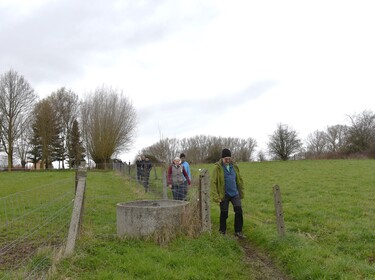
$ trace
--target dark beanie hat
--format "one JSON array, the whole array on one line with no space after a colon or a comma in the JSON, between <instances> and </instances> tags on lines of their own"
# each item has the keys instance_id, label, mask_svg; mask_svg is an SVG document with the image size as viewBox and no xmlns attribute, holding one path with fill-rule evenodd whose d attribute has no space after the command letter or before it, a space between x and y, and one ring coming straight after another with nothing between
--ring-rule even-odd
<instances>
[{"instance_id":1,"label":"dark beanie hat","mask_svg":"<svg viewBox=\"0 0 375 280\"><path fill-rule=\"evenodd\" d=\"M185 154L183 153L181 153L180 156L180 158L185 158Z\"/></svg>"},{"instance_id":2,"label":"dark beanie hat","mask_svg":"<svg viewBox=\"0 0 375 280\"><path fill-rule=\"evenodd\" d=\"M231 157L231 151L228 149L226 148L222 150L222 153L221 158L230 157Z\"/></svg>"}]
</instances>

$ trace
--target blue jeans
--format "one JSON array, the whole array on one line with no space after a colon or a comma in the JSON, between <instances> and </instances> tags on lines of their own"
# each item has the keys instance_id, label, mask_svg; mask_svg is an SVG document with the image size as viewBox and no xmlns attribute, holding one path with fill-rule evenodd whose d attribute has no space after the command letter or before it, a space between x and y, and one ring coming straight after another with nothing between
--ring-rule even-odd
<instances>
[{"instance_id":1,"label":"blue jeans","mask_svg":"<svg viewBox=\"0 0 375 280\"><path fill-rule=\"evenodd\" d=\"M232 197L225 195L225 197L220 203L220 229L219 227L220 232L225 233L226 231L226 221L228 217L229 207L229 202L231 202L233 206L235 214L234 223L234 228L235 232L241 232L243 227L243 214L242 210L241 199L239 195Z\"/></svg>"}]
</instances>

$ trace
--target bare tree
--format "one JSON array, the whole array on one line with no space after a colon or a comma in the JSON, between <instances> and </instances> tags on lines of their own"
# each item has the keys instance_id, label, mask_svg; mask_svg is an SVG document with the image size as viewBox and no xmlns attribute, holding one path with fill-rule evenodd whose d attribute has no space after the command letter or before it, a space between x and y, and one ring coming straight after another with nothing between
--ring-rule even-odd
<instances>
[{"instance_id":1,"label":"bare tree","mask_svg":"<svg viewBox=\"0 0 375 280\"><path fill-rule=\"evenodd\" d=\"M263 150L260 150L257 154L257 160L260 162L266 161L265 152L264 154Z\"/></svg>"},{"instance_id":2,"label":"bare tree","mask_svg":"<svg viewBox=\"0 0 375 280\"><path fill-rule=\"evenodd\" d=\"M0 76L0 113L2 121L1 122L1 142L8 157L8 171L13 167L14 145L22 133L24 128L24 122L26 122L35 102L37 97L29 83L25 80L23 76L12 70L9 71Z\"/></svg>"},{"instance_id":3,"label":"bare tree","mask_svg":"<svg viewBox=\"0 0 375 280\"><path fill-rule=\"evenodd\" d=\"M233 150L232 153L236 159L238 161L242 162L246 162L251 161L253 156L254 150L257 145L257 144L256 140L250 137L249 138L245 140L245 139L234 138L232 139L232 143L231 145Z\"/></svg>"},{"instance_id":4,"label":"bare tree","mask_svg":"<svg viewBox=\"0 0 375 280\"><path fill-rule=\"evenodd\" d=\"M62 87L48 97L49 102L50 101L57 116L57 118L61 127L61 133L60 137L64 146L60 152L60 159L62 163L62 167L64 170L65 166L64 167L65 158L68 153L68 148L70 145L70 134L72 130L73 122L78 118L79 99L77 94L70 90L68 90L64 87ZM71 164L69 161L69 167Z\"/></svg>"},{"instance_id":5,"label":"bare tree","mask_svg":"<svg viewBox=\"0 0 375 280\"><path fill-rule=\"evenodd\" d=\"M233 150L230 146L223 142L225 142L224 140L219 137L210 137L209 136L207 145L208 147L207 156L205 160L205 162L211 163L215 162L219 160L221 156L221 152L223 148L228 148Z\"/></svg>"},{"instance_id":6,"label":"bare tree","mask_svg":"<svg viewBox=\"0 0 375 280\"><path fill-rule=\"evenodd\" d=\"M142 154L146 154L151 155L157 160L166 164L169 165L176 156L178 156L180 151L181 151L180 146L179 140L175 138L166 138L160 140L156 143L144 149L142 149Z\"/></svg>"},{"instance_id":7,"label":"bare tree","mask_svg":"<svg viewBox=\"0 0 375 280\"><path fill-rule=\"evenodd\" d=\"M248 160L251 161L253 157L254 151L255 153L255 149L258 145L257 142L254 138L250 137L248 137L246 143L246 147L248 151Z\"/></svg>"},{"instance_id":8,"label":"bare tree","mask_svg":"<svg viewBox=\"0 0 375 280\"><path fill-rule=\"evenodd\" d=\"M132 142L135 131L136 123L136 113L133 106L127 97L123 96L122 92L115 90L110 87L103 86L98 88L87 96L82 104L82 115L83 135L85 138L87 150L97 165L102 168L106 168L106 164L108 164L111 156L119 152L127 150Z\"/></svg>"},{"instance_id":9,"label":"bare tree","mask_svg":"<svg viewBox=\"0 0 375 280\"><path fill-rule=\"evenodd\" d=\"M211 137L209 136L203 135L199 135L194 137L186 139L181 142L181 149L187 154L190 161L196 163L200 163L205 162L208 156L209 152L209 144Z\"/></svg>"},{"instance_id":10,"label":"bare tree","mask_svg":"<svg viewBox=\"0 0 375 280\"><path fill-rule=\"evenodd\" d=\"M167 162L171 162L173 158L181 152L183 152L188 155L189 161L194 163L215 162L220 159L222 149L226 147L232 151L233 158L238 161L250 161L256 145L256 141L251 137L246 140L244 139L230 137L226 138L211 136L200 135L190 138L184 138L180 140L174 138L170 139L163 139L149 147L143 149L141 153L151 155L160 161Z\"/></svg>"},{"instance_id":11,"label":"bare tree","mask_svg":"<svg viewBox=\"0 0 375 280\"><path fill-rule=\"evenodd\" d=\"M16 142L15 146L16 148L16 154L20 160L21 161L21 165L24 169L25 168L27 161L27 156L31 148L30 141L30 139L32 135L32 131L31 124L30 120L28 121L23 123L22 134L21 132L20 136Z\"/></svg>"},{"instance_id":12,"label":"bare tree","mask_svg":"<svg viewBox=\"0 0 375 280\"><path fill-rule=\"evenodd\" d=\"M268 144L268 150L271 155L278 159L284 160L288 160L292 154L298 152L302 145L300 140L296 131L290 128L288 125L278 124L276 131L271 135Z\"/></svg>"},{"instance_id":13,"label":"bare tree","mask_svg":"<svg viewBox=\"0 0 375 280\"><path fill-rule=\"evenodd\" d=\"M188 155L188 160L193 163L200 163L205 162L208 156L209 152L208 153L209 149L210 136L203 135L199 135L194 137L189 138L185 138L180 141L180 148L184 153Z\"/></svg>"},{"instance_id":14,"label":"bare tree","mask_svg":"<svg viewBox=\"0 0 375 280\"><path fill-rule=\"evenodd\" d=\"M355 114L349 117L351 121L351 125L348 130L347 140L347 144L346 148L348 152L352 153L369 151L375 149L375 114L371 111L366 110L359 114Z\"/></svg>"},{"instance_id":15,"label":"bare tree","mask_svg":"<svg viewBox=\"0 0 375 280\"><path fill-rule=\"evenodd\" d=\"M322 131L317 130L312 133L309 134L307 138L307 152L314 156L318 156L328 151L328 143L326 133Z\"/></svg>"},{"instance_id":16,"label":"bare tree","mask_svg":"<svg viewBox=\"0 0 375 280\"><path fill-rule=\"evenodd\" d=\"M336 153L340 151L341 151L345 144L347 131L348 130L347 126L341 125L333 125L335 126L331 126L327 127L326 135L327 147L328 151L331 152Z\"/></svg>"},{"instance_id":17,"label":"bare tree","mask_svg":"<svg viewBox=\"0 0 375 280\"><path fill-rule=\"evenodd\" d=\"M170 160L168 155L169 153L169 144L167 140L168 139L161 139L156 143L150 146L143 149L142 148L141 154L146 154L151 155L155 158L160 162L167 163L165 164L170 163Z\"/></svg>"}]
</instances>

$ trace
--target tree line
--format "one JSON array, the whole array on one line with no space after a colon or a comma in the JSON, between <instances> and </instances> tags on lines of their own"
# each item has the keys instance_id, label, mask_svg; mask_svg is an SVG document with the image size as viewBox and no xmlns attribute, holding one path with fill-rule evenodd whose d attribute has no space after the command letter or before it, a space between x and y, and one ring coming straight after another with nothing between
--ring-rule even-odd
<instances>
[{"instance_id":1,"label":"tree line","mask_svg":"<svg viewBox=\"0 0 375 280\"><path fill-rule=\"evenodd\" d=\"M269 140L267 144L267 151L259 151L255 155L255 150L258 145L256 140L250 137L246 139L236 138L227 138L202 135L184 139L168 138L162 139L150 146L142 149L141 153L157 162L171 162L173 158L181 152L187 153L189 160L193 163L208 163L217 161L220 157L221 151L223 147L229 148L232 152L233 158L237 161L245 162L254 160L261 161L268 159L274 160L309 159L346 158L356 156L373 158L375 155L375 115L371 110L366 110L361 113L348 116L350 120L350 125L342 125L340 124L329 126L324 130L318 130L310 133L305 141L300 138L296 130L285 124L278 124L274 132L269 136Z\"/></svg>"},{"instance_id":2,"label":"tree line","mask_svg":"<svg viewBox=\"0 0 375 280\"><path fill-rule=\"evenodd\" d=\"M53 92L45 98L39 99L33 88L24 77L13 70L9 70L0 76L0 135L1 151L6 152L8 159L8 171L14 167L14 158L17 157L24 168L27 162L32 162L35 168L38 162L43 168L48 169L52 167L52 162L57 161L65 168L64 163L68 162L68 167L75 167L86 158L91 159L100 166L106 166L113 155L129 147L133 138L136 122L136 113L130 101L119 91L110 87L102 86L86 94L84 100L79 100L78 95L72 91L62 87Z\"/></svg>"},{"instance_id":3,"label":"tree line","mask_svg":"<svg viewBox=\"0 0 375 280\"><path fill-rule=\"evenodd\" d=\"M135 129L137 124L136 112L130 101L121 91L103 85L87 93L81 101L73 91L62 87L40 100L34 90L25 78L12 69L0 75L0 151L7 154L9 171L13 167L15 157L20 160L22 167L28 162L39 163L46 169L51 168L53 162L58 161L64 169L66 161L69 168L77 166L82 160L94 161L98 167L105 168L113 157L129 149L134 140ZM221 137L201 135L183 139L169 138L162 139L140 152L156 162L170 163L175 156L182 152L188 155L189 160L193 163L213 162L220 158L220 154L223 147L229 148L236 161L267 160L265 159L282 160L308 158L341 158L355 156L375 157L375 115L371 110L348 116L350 124L329 126L324 130L318 130L310 133L305 141L300 138L296 130L285 124L278 124L275 130L269 137L266 151L261 150L256 153L257 141L250 137L246 139L230 137Z\"/></svg>"},{"instance_id":4,"label":"tree line","mask_svg":"<svg viewBox=\"0 0 375 280\"><path fill-rule=\"evenodd\" d=\"M363 112L347 116L350 124L346 125L339 124L331 126L327 126L326 130L317 130L309 134L304 142L298 137L298 133L287 125L279 124L276 130L270 137L268 144L268 150L273 159L286 160L290 159L291 157L299 159L317 159L340 158L360 157L375 158L375 114L370 110L364 110Z\"/></svg>"},{"instance_id":5,"label":"tree line","mask_svg":"<svg viewBox=\"0 0 375 280\"><path fill-rule=\"evenodd\" d=\"M350 125L342 125L338 124L333 126L329 126L324 130L317 130L309 134L306 143L306 148L305 153L307 158L328 158L337 157L344 158L354 156L373 158L375 157L375 114L370 110L364 110L363 112L350 115L348 115Z\"/></svg>"},{"instance_id":6,"label":"tree line","mask_svg":"<svg viewBox=\"0 0 375 280\"><path fill-rule=\"evenodd\" d=\"M254 151L257 146L256 140L250 137L248 139L244 139L231 137L226 138L213 136L200 135L189 138L178 139L176 138L167 138L159 140L158 142L146 148L142 149L141 153L145 155L154 161L159 162L164 162L168 164L172 161L174 157L182 152L188 155L189 161L192 163L215 162L220 158L223 147L227 147L231 150L233 157L240 161L250 161L253 156Z\"/></svg>"}]
</instances>

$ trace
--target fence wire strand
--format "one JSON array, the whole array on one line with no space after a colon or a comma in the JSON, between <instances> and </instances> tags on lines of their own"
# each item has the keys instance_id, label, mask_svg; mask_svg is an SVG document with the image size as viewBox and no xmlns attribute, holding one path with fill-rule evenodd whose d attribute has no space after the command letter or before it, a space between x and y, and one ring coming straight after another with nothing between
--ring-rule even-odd
<instances>
[{"instance_id":1,"label":"fence wire strand","mask_svg":"<svg viewBox=\"0 0 375 280\"><path fill-rule=\"evenodd\" d=\"M66 241L74 198L74 178L72 178L56 181L50 184L46 184L9 195L0 198L0 235L0 279L8 279L13 277L25 279L43 279L49 268L47 264L51 264L51 260L52 248L61 248ZM46 252L40 252L45 248Z\"/></svg>"}]
</instances>

